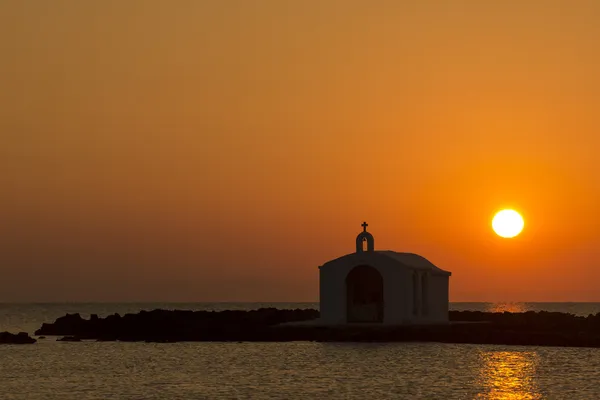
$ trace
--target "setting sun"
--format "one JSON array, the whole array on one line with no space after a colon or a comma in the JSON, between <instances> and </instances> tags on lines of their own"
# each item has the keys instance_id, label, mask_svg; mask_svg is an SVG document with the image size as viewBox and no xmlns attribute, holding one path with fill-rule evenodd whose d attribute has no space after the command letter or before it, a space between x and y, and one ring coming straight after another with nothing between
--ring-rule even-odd
<instances>
[{"instance_id":1,"label":"setting sun","mask_svg":"<svg viewBox=\"0 0 600 400\"><path fill-rule=\"evenodd\" d=\"M514 210L509 209L505 209L498 212L494 217L492 223L492 227L496 234L504 238L512 238L518 235L522 230L524 226L524 221L522 217L519 213Z\"/></svg>"}]
</instances>

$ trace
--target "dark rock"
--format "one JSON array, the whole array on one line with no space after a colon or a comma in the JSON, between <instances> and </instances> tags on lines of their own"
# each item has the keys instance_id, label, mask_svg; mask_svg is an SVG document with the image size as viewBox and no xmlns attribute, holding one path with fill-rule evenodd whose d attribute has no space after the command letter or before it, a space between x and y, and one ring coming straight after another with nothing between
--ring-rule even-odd
<instances>
[{"instance_id":1,"label":"dark rock","mask_svg":"<svg viewBox=\"0 0 600 400\"><path fill-rule=\"evenodd\" d=\"M14 334L7 332L0 332L0 344L31 344L36 342L36 339L31 338L26 332L19 332L18 334Z\"/></svg>"},{"instance_id":2,"label":"dark rock","mask_svg":"<svg viewBox=\"0 0 600 400\"><path fill-rule=\"evenodd\" d=\"M57 341L66 342L81 342L81 338L74 336L67 336L57 339Z\"/></svg>"}]
</instances>

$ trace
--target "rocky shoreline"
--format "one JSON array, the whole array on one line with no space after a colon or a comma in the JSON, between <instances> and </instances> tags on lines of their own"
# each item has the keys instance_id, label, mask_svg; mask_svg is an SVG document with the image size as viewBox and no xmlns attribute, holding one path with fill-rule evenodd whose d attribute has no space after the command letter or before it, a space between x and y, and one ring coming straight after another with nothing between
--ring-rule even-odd
<instances>
[{"instance_id":1,"label":"rocky shoreline","mask_svg":"<svg viewBox=\"0 0 600 400\"><path fill-rule=\"evenodd\" d=\"M121 316L116 314L101 318L93 314L90 319L84 319L78 314L68 314L49 324L45 323L34 333L38 335L66 336L59 340L73 342L85 340L171 343L185 341L271 341L275 342L292 341L344 342L403 342L407 341L488 344L585 347L600 347L600 313L584 317L563 313L541 312L511 313L492 313L468 311L450 311L449 316L452 323L446 325L408 326L361 325L337 327L328 327L306 324L285 324L318 319L318 310L280 310L273 307L250 311L223 311L219 312L199 311L165 310L142 311L138 313Z\"/></svg>"}]
</instances>

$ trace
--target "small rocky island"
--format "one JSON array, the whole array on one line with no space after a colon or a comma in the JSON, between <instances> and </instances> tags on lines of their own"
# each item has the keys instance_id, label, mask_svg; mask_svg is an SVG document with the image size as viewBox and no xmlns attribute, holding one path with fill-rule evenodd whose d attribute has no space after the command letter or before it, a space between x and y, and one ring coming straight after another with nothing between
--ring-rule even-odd
<instances>
[{"instance_id":1,"label":"small rocky island","mask_svg":"<svg viewBox=\"0 0 600 400\"><path fill-rule=\"evenodd\" d=\"M600 313L586 317L554 312L496 313L469 311L449 311L449 324L420 325L349 324L336 326L324 326L310 322L319 319L319 311L311 309L281 310L273 308L265 308L251 311L230 311L212 312L208 311L156 310L123 315L115 314L103 318L93 315L87 320L76 314L68 314L49 324L45 323L35 334L44 335L64 336L63 341L95 340L100 341L139 341L164 343L186 341L257 341L382 342L402 342L409 341L455 343L550 346L600 347Z\"/></svg>"},{"instance_id":2,"label":"small rocky island","mask_svg":"<svg viewBox=\"0 0 600 400\"><path fill-rule=\"evenodd\" d=\"M36 339L32 338L25 332L20 332L17 334L13 334L9 332L0 332L0 344L32 344L36 342Z\"/></svg>"}]
</instances>

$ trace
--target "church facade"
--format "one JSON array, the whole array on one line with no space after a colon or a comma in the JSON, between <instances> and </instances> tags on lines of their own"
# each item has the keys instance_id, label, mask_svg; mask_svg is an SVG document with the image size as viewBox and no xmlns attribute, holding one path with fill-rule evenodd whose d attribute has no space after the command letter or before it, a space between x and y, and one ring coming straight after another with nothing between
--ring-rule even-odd
<instances>
[{"instance_id":1,"label":"church facade","mask_svg":"<svg viewBox=\"0 0 600 400\"><path fill-rule=\"evenodd\" d=\"M375 250L373 237L367 230L367 223L362 223L363 231L356 237L356 252L341 257L328 262L319 267L321 323L334 325L339 324L362 323L406 324L444 323L448 321L449 301L449 282L450 272L442 270L423 257L417 254Z\"/></svg>"}]
</instances>

